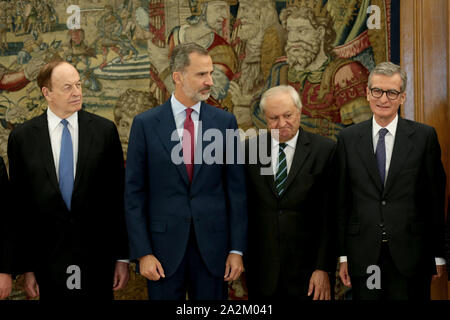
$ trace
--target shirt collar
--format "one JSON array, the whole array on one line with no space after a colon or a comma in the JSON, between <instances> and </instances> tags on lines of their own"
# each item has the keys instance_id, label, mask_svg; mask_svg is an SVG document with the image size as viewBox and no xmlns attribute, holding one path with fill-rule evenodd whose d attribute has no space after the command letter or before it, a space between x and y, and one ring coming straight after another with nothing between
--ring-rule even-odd
<instances>
[{"instance_id":1,"label":"shirt collar","mask_svg":"<svg viewBox=\"0 0 450 320\"><path fill-rule=\"evenodd\" d=\"M188 108L189 107L184 106L182 103L177 100L174 94L172 94L171 98L171 102L172 110L175 118L179 113L186 111L184 110ZM191 107L191 108L199 114L200 114L200 112L201 100Z\"/></svg>"},{"instance_id":2,"label":"shirt collar","mask_svg":"<svg viewBox=\"0 0 450 320\"><path fill-rule=\"evenodd\" d=\"M299 134L299 130L297 130L297 132L294 137L287 141L285 143L292 148L295 149L296 147ZM271 137L272 143L272 148L279 148L279 144L280 144L278 140L276 140L273 136Z\"/></svg>"},{"instance_id":3,"label":"shirt collar","mask_svg":"<svg viewBox=\"0 0 450 320\"><path fill-rule=\"evenodd\" d=\"M389 132L391 134L395 137L398 121L398 115L396 115L394 119L385 127ZM372 136L375 137L378 133L381 128L384 128L380 126L373 117L372 120L372 128L373 128L372 132Z\"/></svg>"},{"instance_id":4,"label":"shirt collar","mask_svg":"<svg viewBox=\"0 0 450 320\"><path fill-rule=\"evenodd\" d=\"M56 128L61 122L62 119L57 116L50 108L47 108L47 116L48 124L50 132L53 132ZM77 128L78 126L78 113L76 112L70 116L66 119L72 128Z\"/></svg>"}]
</instances>

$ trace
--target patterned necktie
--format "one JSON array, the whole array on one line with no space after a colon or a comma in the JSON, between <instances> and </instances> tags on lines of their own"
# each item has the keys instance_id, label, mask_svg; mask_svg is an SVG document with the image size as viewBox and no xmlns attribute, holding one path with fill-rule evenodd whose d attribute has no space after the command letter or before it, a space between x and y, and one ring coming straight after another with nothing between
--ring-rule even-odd
<instances>
[{"instance_id":1,"label":"patterned necktie","mask_svg":"<svg viewBox=\"0 0 450 320\"><path fill-rule=\"evenodd\" d=\"M60 155L59 162L59 184L61 193L64 201L66 205L69 210L71 209L71 201L74 182L74 174L73 153L73 149L71 136L68 127L68 122L65 118L61 122L64 126L62 134L61 143Z\"/></svg>"},{"instance_id":2,"label":"patterned necktie","mask_svg":"<svg viewBox=\"0 0 450 320\"><path fill-rule=\"evenodd\" d=\"M385 176L386 176L385 172L386 166L386 158L385 137L386 135L389 131L385 128L383 128L379 130L379 137L376 149L376 153L375 154L377 162L379 172L382 183L384 186L385 180Z\"/></svg>"},{"instance_id":3,"label":"patterned necktie","mask_svg":"<svg viewBox=\"0 0 450 320\"><path fill-rule=\"evenodd\" d=\"M284 150L287 145L286 143L280 143L279 145L278 162L278 166L277 166L275 182L276 188L278 195L282 194L284 190L287 178L287 168L286 155L284 151Z\"/></svg>"},{"instance_id":4,"label":"patterned necktie","mask_svg":"<svg viewBox=\"0 0 450 320\"><path fill-rule=\"evenodd\" d=\"M193 110L192 108L186 108L186 119L184 123L184 127L182 144L183 152L183 158L186 168L190 184L192 182L194 162L194 138L195 140L194 131L194 124L191 117L191 114Z\"/></svg>"}]
</instances>

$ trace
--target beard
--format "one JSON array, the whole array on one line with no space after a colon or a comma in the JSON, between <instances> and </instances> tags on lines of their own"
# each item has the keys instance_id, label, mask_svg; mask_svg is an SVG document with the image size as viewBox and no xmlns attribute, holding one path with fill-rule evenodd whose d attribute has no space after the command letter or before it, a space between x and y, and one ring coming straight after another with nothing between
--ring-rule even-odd
<instances>
[{"instance_id":1,"label":"beard","mask_svg":"<svg viewBox=\"0 0 450 320\"><path fill-rule=\"evenodd\" d=\"M321 40L317 39L309 43L302 41L295 41L297 42L288 41L285 48L287 55L287 62L289 66L303 70L311 64L317 56L319 52L320 48Z\"/></svg>"},{"instance_id":2,"label":"beard","mask_svg":"<svg viewBox=\"0 0 450 320\"><path fill-rule=\"evenodd\" d=\"M182 87L182 89L186 96L195 101L203 101L207 100L210 96L211 92L211 87L205 87L199 90L199 91L195 91L190 85L186 84ZM205 90L208 90L208 92L204 94L200 92Z\"/></svg>"},{"instance_id":3,"label":"beard","mask_svg":"<svg viewBox=\"0 0 450 320\"><path fill-rule=\"evenodd\" d=\"M246 21L244 21L240 28L239 32L238 34L241 40L250 40L257 36L258 31L259 31L257 26L256 23L252 23L254 22L249 23Z\"/></svg>"}]
</instances>

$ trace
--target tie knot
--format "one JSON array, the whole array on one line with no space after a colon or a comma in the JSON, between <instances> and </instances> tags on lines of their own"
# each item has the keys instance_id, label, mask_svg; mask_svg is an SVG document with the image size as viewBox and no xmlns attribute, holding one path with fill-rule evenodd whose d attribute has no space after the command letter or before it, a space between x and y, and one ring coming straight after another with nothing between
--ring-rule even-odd
<instances>
[{"instance_id":1,"label":"tie knot","mask_svg":"<svg viewBox=\"0 0 450 320\"><path fill-rule=\"evenodd\" d=\"M68 122L66 119L62 119L61 122L65 128L66 126L67 128Z\"/></svg>"},{"instance_id":2,"label":"tie knot","mask_svg":"<svg viewBox=\"0 0 450 320\"><path fill-rule=\"evenodd\" d=\"M387 133L389 132L388 129L384 128L381 128L379 131L379 136L382 138L384 138Z\"/></svg>"},{"instance_id":3,"label":"tie knot","mask_svg":"<svg viewBox=\"0 0 450 320\"><path fill-rule=\"evenodd\" d=\"M190 117L192 112L193 112L193 109L191 108L187 108L185 109L186 111L186 115L188 119Z\"/></svg>"},{"instance_id":4,"label":"tie knot","mask_svg":"<svg viewBox=\"0 0 450 320\"><path fill-rule=\"evenodd\" d=\"M283 151L284 151L284 150L287 145L286 143L280 143L279 146Z\"/></svg>"}]
</instances>

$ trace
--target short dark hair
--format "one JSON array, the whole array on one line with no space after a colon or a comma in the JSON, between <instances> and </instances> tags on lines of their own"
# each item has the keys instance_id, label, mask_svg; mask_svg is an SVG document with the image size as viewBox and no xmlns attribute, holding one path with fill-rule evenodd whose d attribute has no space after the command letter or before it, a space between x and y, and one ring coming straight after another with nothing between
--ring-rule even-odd
<instances>
[{"instance_id":1,"label":"short dark hair","mask_svg":"<svg viewBox=\"0 0 450 320\"><path fill-rule=\"evenodd\" d=\"M47 87L51 92L52 89L51 80L51 76L54 69L55 68L59 65L63 63L67 63L66 61L62 60L55 60L43 66L40 71L37 77L37 83L41 91L43 87Z\"/></svg>"},{"instance_id":2,"label":"short dark hair","mask_svg":"<svg viewBox=\"0 0 450 320\"><path fill-rule=\"evenodd\" d=\"M197 53L201 55L209 55L209 52L205 48L195 43L192 42L188 43L183 43L176 46L173 50L170 59L170 64L171 72L178 72L183 71L186 67L190 65L190 61L189 56L192 53Z\"/></svg>"}]
</instances>

